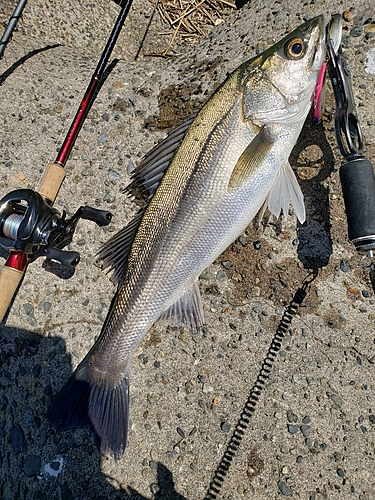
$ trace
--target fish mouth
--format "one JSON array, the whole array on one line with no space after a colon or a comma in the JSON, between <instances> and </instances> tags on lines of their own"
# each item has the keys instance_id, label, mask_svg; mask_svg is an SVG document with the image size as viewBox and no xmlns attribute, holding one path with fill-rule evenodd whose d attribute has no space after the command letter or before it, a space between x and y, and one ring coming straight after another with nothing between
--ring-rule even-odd
<instances>
[{"instance_id":1,"label":"fish mouth","mask_svg":"<svg viewBox=\"0 0 375 500\"><path fill-rule=\"evenodd\" d=\"M320 39L316 47L314 58L311 68L314 71L320 71L321 68L325 60L326 56L326 28L323 14L317 18L318 20L318 27L320 34Z\"/></svg>"},{"instance_id":2,"label":"fish mouth","mask_svg":"<svg viewBox=\"0 0 375 500\"><path fill-rule=\"evenodd\" d=\"M338 13L333 15L330 21L326 27L326 37L329 37L333 49L336 54L341 44L342 37L343 16Z\"/></svg>"},{"instance_id":3,"label":"fish mouth","mask_svg":"<svg viewBox=\"0 0 375 500\"><path fill-rule=\"evenodd\" d=\"M342 28L343 20L342 15L337 13L338 14L334 14L327 25L325 25L323 15L318 17L319 23L319 29L321 34L321 38L317 46L312 67L313 70L319 71L325 61L326 57L326 52L327 38L329 38L335 53L337 52L341 43L342 35Z\"/></svg>"}]
</instances>

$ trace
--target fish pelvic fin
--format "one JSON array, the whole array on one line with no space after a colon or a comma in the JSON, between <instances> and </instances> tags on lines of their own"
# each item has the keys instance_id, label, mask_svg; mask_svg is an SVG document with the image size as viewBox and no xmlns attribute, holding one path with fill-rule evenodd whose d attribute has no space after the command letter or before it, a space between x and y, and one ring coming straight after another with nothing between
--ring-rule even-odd
<instances>
[{"instance_id":1,"label":"fish pelvic fin","mask_svg":"<svg viewBox=\"0 0 375 500\"><path fill-rule=\"evenodd\" d=\"M77 428L86 428L90 430L100 451L104 455L112 454L116 459L121 458L127 445L129 412L129 369L126 374L118 383L107 382L103 376L100 380L94 380L90 375L89 364L85 358L77 368L75 372L53 400L47 411L47 418L55 430L65 430Z\"/></svg>"},{"instance_id":2,"label":"fish pelvic fin","mask_svg":"<svg viewBox=\"0 0 375 500\"><path fill-rule=\"evenodd\" d=\"M304 198L303 194L290 164L287 161L279 170L273 185L265 202L268 206L271 213L277 217L279 217L282 209L285 218L287 219L290 201L292 204L298 220L302 225L305 221L306 215L305 211Z\"/></svg>"},{"instance_id":3,"label":"fish pelvic fin","mask_svg":"<svg viewBox=\"0 0 375 500\"><path fill-rule=\"evenodd\" d=\"M229 182L228 189L232 190L240 188L252 174L252 173L256 171L269 153L274 143L274 140L267 126L263 126L259 132L245 149L238 160L232 172Z\"/></svg>"},{"instance_id":4,"label":"fish pelvic fin","mask_svg":"<svg viewBox=\"0 0 375 500\"><path fill-rule=\"evenodd\" d=\"M177 299L170 307L163 312L158 321L164 321L171 325L183 325L185 324L193 335L198 335L202 332L202 328L204 323L204 315L200 293L197 280L193 285L186 290L184 294Z\"/></svg>"}]
</instances>

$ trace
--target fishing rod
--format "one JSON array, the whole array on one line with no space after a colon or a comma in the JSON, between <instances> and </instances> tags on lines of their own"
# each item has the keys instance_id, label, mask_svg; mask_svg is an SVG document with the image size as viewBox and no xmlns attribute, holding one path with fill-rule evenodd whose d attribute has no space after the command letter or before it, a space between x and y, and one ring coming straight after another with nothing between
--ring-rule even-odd
<instances>
[{"instance_id":1,"label":"fishing rod","mask_svg":"<svg viewBox=\"0 0 375 500\"><path fill-rule=\"evenodd\" d=\"M2 321L26 270L28 263L40 256L55 260L64 266L74 267L78 264L80 257L79 252L62 250L71 240L77 224L80 218L92 221L101 226L108 225L112 217L110 212L97 209L87 206L81 206L71 218L67 219L65 210L62 214L52 207L66 174L65 166L80 130L95 99L98 88L107 64L133 0L126 0L121 6L121 10L93 75L65 139L54 162L48 165L37 191L29 189L18 189L7 194L0 202L0 247L10 252L0 275L0 321Z\"/></svg>"},{"instance_id":2,"label":"fishing rod","mask_svg":"<svg viewBox=\"0 0 375 500\"><path fill-rule=\"evenodd\" d=\"M3 56L7 44L10 40L14 29L18 21L22 14L24 8L28 0L20 0L16 7L10 19L7 27L0 41L0 60Z\"/></svg>"}]
</instances>

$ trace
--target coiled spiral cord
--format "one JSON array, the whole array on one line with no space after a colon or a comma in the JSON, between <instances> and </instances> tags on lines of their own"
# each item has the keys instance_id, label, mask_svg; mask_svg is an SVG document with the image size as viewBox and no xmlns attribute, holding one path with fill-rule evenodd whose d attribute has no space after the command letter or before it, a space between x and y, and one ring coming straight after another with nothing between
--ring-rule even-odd
<instances>
[{"instance_id":1,"label":"coiled spiral cord","mask_svg":"<svg viewBox=\"0 0 375 500\"><path fill-rule=\"evenodd\" d=\"M256 380L243 409L230 440L218 466L205 496L203 500L215 500L220 491L233 459L237 453L240 445L265 385L265 382L271 371L277 355L281 348L283 339L285 334L289 328L293 318L306 296L306 289L309 284L315 278L315 274L311 281L305 282L303 286L297 290L290 303L284 312L270 346L264 359Z\"/></svg>"}]
</instances>

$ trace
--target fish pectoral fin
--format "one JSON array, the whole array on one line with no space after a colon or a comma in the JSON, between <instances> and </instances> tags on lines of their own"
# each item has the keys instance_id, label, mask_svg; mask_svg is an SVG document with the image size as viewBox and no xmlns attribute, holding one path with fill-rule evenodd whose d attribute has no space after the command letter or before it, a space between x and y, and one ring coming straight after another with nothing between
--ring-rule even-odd
<instances>
[{"instance_id":1,"label":"fish pectoral fin","mask_svg":"<svg viewBox=\"0 0 375 500\"><path fill-rule=\"evenodd\" d=\"M274 140L267 126L263 126L259 132L245 149L238 160L232 172L229 182L228 189L231 190L240 188L243 184L260 165L265 158L269 153L274 143Z\"/></svg>"},{"instance_id":2,"label":"fish pectoral fin","mask_svg":"<svg viewBox=\"0 0 375 500\"><path fill-rule=\"evenodd\" d=\"M141 210L128 224L105 243L101 248L97 255L98 256L97 261L102 261L102 269L108 269L108 272L113 272L111 279L115 284L119 284L124 277L127 266L129 252L133 243L135 236L144 214L144 210Z\"/></svg>"},{"instance_id":3,"label":"fish pectoral fin","mask_svg":"<svg viewBox=\"0 0 375 500\"><path fill-rule=\"evenodd\" d=\"M204 322L204 315L200 293L197 280L191 287L186 290L184 294L180 297L167 309L161 314L158 321L166 321L170 325L178 325L185 324L193 335L197 335L201 333Z\"/></svg>"},{"instance_id":4,"label":"fish pectoral fin","mask_svg":"<svg viewBox=\"0 0 375 500\"><path fill-rule=\"evenodd\" d=\"M288 215L289 205L290 201L293 205L296 216L302 225L305 221L306 215L303 194L290 164L287 161L278 172L276 178L267 198L265 203L266 203L271 213L277 217L279 217L282 209L285 219Z\"/></svg>"}]
</instances>

